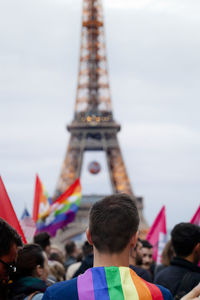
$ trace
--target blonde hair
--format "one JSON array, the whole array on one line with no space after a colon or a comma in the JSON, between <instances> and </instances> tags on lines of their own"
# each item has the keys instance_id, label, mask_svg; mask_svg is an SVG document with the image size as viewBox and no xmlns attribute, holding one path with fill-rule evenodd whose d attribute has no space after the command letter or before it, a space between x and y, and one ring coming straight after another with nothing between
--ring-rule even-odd
<instances>
[{"instance_id":1,"label":"blonde hair","mask_svg":"<svg viewBox=\"0 0 200 300\"><path fill-rule=\"evenodd\" d=\"M55 277L56 281L63 281L65 276L65 269L64 267L60 262L56 261L49 261L49 271L50 275L53 275Z\"/></svg>"}]
</instances>

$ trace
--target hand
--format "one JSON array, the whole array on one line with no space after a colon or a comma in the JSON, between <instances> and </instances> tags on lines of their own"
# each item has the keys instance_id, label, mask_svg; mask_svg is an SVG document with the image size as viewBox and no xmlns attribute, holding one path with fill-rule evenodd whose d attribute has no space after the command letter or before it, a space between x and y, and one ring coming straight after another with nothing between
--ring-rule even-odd
<instances>
[{"instance_id":1,"label":"hand","mask_svg":"<svg viewBox=\"0 0 200 300\"><path fill-rule=\"evenodd\" d=\"M187 294L183 297L182 296L181 300L200 300L200 283Z\"/></svg>"}]
</instances>

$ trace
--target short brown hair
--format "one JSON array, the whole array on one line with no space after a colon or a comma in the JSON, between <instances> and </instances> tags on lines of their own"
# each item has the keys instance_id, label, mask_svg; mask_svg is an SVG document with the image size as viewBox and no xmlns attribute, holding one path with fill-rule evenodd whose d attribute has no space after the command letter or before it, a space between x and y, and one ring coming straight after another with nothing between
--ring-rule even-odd
<instances>
[{"instance_id":1,"label":"short brown hair","mask_svg":"<svg viewBox=\"0 0 200 300\"><path fill-rule=\"evenodd\" d=\"M91 236L92 242L99 252L116 253L120 253L127 245L133 235L137 232L139 223L139 217L137 207L135 202L129 195L125 194L113 194L115 195L108 196L97 202L93 205L90 212L89 221L89 228Z\"/></svg>"}]
</instances>

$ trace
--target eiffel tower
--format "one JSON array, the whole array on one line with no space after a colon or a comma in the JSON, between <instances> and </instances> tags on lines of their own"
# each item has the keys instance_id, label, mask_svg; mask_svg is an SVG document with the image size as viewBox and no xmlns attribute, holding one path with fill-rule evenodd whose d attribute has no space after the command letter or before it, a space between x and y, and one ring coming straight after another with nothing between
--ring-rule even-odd
<instances>
[{"instance_id":1,"label":"eiffel tower","mask_svg":"<svg viewBox=\"0 0 200 300\"><path fill-rule=\"evenodd\" d=\"M120 125L114 120L113 115L108 75L104 29L103 12L101 0L83 0L82 27L80 57L77 91L76 97L74 118L72 122L67 128L71 135L66 155L62 167L60 176L56 188L55 197L57 197L62 193L74 182L76 178L80 177L83 159L83 155L85 151L103 151L105 152L113 193L119 193L124 192L134 197L137 201L141 219L141 223L146 224L142 214L142 198L138 198L134 195L125 166L117 136L117 134L120 130Z\"/></svg>"}]
</instances>

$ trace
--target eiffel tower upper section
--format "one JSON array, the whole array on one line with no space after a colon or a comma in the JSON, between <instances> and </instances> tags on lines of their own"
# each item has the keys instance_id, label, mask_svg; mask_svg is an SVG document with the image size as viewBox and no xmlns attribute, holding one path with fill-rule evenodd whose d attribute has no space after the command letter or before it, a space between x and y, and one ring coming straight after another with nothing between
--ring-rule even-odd
<instances>
[{"instance_id":1,"label":"eiffel tower upper section","mask_svg":"<svg viewBox=\"0 0 200 300\"><path fill-rule=\"evenodd\" d=\"M103 12L101 0L84 0L83 3L82 28L81 40L80 59L77 92L75 106L75 114L74 119L69 129L74 126L103 126L115 126L119 131L120 127L113 119L111 100L107 66L106 50L104 32Z\"/></svg>"}]
</instances>

